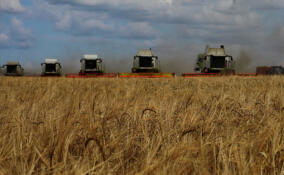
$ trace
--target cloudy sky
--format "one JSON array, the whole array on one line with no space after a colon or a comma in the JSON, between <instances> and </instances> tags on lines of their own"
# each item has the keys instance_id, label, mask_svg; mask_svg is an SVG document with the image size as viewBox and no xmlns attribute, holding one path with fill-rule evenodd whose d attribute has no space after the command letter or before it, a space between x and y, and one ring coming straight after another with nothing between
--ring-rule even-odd
<instances>
[{"instance_id":1,"label":"cloudy sky","mask_svg":"<svg viewBox=\"0 0 284 175\"><path fill-rule=\"evenodd\" d=\"M228 53L232 55L237 59L241 59L250 63L246 68L261 65L284 65L284 0L278 0L12 0L0 0L0 64L4 64L8 60L18 60L28 69L39 69L42 61L47 57L55 57L60 59L68 69L78 72L80 56L85 53L92 54L97 54L104 58L107 70L112 71L130 71L132 59L138 49L152 48L155 54L159 56L162 67L167 71L192 71L192 66L199 52L203 52L206 45L214 47L224 44Z\"/></svg>"}]
</instances>

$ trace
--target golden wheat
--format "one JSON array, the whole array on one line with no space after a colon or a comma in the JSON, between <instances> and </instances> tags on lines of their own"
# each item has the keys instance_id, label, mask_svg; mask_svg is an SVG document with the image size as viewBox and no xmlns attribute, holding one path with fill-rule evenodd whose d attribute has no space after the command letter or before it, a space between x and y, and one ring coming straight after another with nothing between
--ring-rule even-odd
<instances>
[{"instance_id":1,"label":"golden wheat","mask_svg":"<svg viewBox=\"0 0 284 175\"><path fill-rule=\"evenodd\" d=\"M284 77L258 77L254 78L234 77L205 78L185 79L181 78L171 79L75 79L53 78L12 78L0 77L0 174L148 174L198 174L202 175L211 174L284 174L284 142L283 137L284 119Z\"/></svg>"}]
</instances>

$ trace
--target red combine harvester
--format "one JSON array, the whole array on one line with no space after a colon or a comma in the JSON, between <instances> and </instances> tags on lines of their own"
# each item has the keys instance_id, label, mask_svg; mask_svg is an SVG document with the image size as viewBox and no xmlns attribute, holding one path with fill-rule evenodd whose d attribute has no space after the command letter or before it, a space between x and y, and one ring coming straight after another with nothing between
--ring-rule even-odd
<instances>
[{"instance_id":1,"label":"red combine harvester","mask_svg":"<svg viewBox=\"0 0 284 175\"><path fill-rule=\"evenodd\" d=\"M257 67L256 70L256 74L259 75L284 75L284 68L281 66L260 66L262 67Z\"/></svg>"}]
</instances>

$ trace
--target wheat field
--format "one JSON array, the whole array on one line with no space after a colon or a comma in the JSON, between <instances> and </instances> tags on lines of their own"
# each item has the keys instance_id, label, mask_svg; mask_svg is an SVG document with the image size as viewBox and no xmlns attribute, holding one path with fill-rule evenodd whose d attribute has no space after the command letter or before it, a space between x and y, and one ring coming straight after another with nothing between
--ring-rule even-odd
<instances>
[{"instance_id":1,"label":"wheat field","mask_svg":"<svg viewBox=\"0 0 284 175\"><path fill-rule=\"evenodd\" d=\"M195 174L201 175L214 174L219 175L284 174L284 88L284 77L226 77L185 79L181 78L169 79L85 79L6 77L0 77L0 174L62 174L66 175L89 174Z\"/></svg>"}]
</instances>

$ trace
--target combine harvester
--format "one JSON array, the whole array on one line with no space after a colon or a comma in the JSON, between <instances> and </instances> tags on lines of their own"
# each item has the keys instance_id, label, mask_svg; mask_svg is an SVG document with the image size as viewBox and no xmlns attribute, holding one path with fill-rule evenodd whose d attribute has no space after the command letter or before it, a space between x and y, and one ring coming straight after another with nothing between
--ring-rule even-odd
<instances>
[{"instance_id":1,"label":"combine harvester","mask_svg":"<svg viewBox=\"0 0 284 175\"><path fill-rule=\"evenodd\" d=\"M195 70L194 68L195 73L185 73L184 72L183 77L199 77L203 76L208 77L213 77L222 75L226 74L226 75L235 73L234 65L234 61L232 56L226 54L225 49L223 45L221 45L220 48L210 48L207 46L204 54L199 54L197 60Z\"/></svg>"},{"instance_id":2,"label":"combine harvester","mask_svg":"<svg viewBox=\"0 0 284 175\"><path fill-rule=\"evenodd\" d=\"M281 66L264 66L260 67L257 67L256 70L256 74L259 75L284 75L284 68Z\"/></svg>"},{"instance_id":3,"label":"combine harvester","mask_svg":"<svg viewBox=\"0 0 284 175\"><path fill-rule=\"evenodd\" d=\"M140 50L136 56L134 56L133 64L132 73L119 73L119 78L171 78L175 77L175 73L162 73L160 69L160 65L159 62L158 57L154 55L151 49L147 50Z\"/></svg>"},{"instance_id":4,"label":"combine harvester","mask_svg":"<svg viewBox=\"0 0 284 175\"><path fill-rule=\"evenodd\" d=\"M81 63L81 69L79 73L80 74L66 74L66 77L69 78L113 78L117 77L117 74L115 73L104 73L102 59L97 56L99 55L84 55L80 61Z\"/></svg>"},{"instance_id":5,"label":"combine harvester","mask_svg":"<svg viewBox=\"0 0 284 175\"><path fill-rule=\"evenodd\" d=\"M57 59L45 59L45 62L41 64L42 70L42 72L41 76L61 76L62 74L62 69L61 65Z\"/></svg>"},{"instance_id":6,"label":"combine harvester","mask_svg":"<svg viewBox=\"0 0 284 175\"><path fill-rule=\"evenodd\" d=\"M2 67L2 73L6 76L23 76L24 74L24 70L20 64L18 64L20 63L16 61L14 62L7 62L7 64Z\"/></svg>"},{"instance_id":7,"label":"combine harvester","mask_svg":"<svg viewBox=\"0 0 284 175\"><path fill-rule=\"evenodd\" d=\"M226 75L248 76L256 76L256 74L244 73L240 73L236 74L235 71L235 67L234 69L235 62L232 56L226 54L225 48L222 44L219 48L210 48L207 46L205 50L205 53L201 54L198 55L198 57L195 69L194 68L195 73L185 73L184 72L183 77L214 77Z\"/></svg>"}]
</instances>

